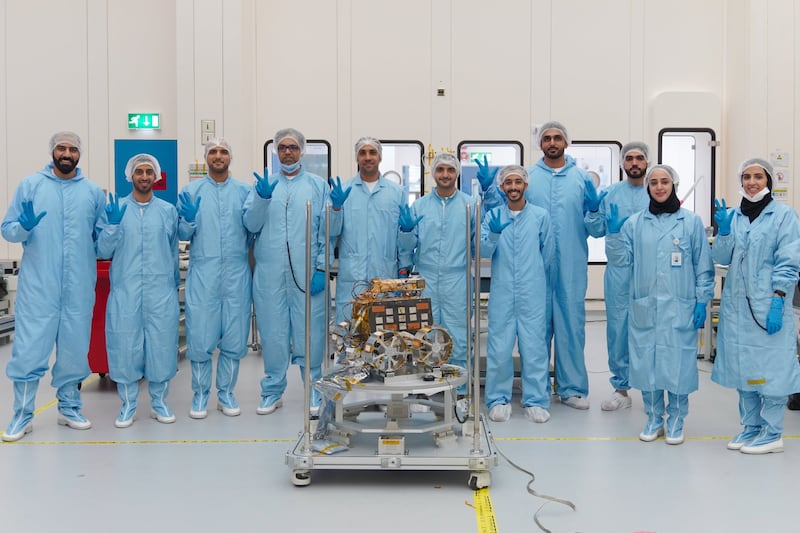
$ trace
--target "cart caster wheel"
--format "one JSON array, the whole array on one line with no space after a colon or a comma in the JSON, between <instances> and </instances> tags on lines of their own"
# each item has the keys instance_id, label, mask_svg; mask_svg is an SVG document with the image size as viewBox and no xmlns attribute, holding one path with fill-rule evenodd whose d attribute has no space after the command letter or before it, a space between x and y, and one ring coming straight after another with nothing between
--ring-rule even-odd
<instances>
[{"instance_id":1,"label":"cart caster wheel","mask_svg":"<svg viewBox=\"0 0 800 533\"><path fill-rule=\"evenodd\" d=\"M476 490L489 487L491 480L490 472L486 471L481 472L471 472L468 483L469 489Z\"/></svg>"},{"instance_id":2,"label":"cart caster wheel","mask_svg":"<svg viewBox=\"0 0 800 533\"><path fill-rule=\"evenodd\" d=\"M306 470L294 470L291 477L292 483L296 486L308 486L311 482L311 475L310 471Z\"/></svg>"}]
</instances>

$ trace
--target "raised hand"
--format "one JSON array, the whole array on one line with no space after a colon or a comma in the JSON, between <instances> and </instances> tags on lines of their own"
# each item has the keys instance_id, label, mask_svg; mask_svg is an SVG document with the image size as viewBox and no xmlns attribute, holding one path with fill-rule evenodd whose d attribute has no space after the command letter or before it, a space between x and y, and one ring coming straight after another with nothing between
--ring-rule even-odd
<instances>
[{"instance_id":1,"label":"raised hand","mask_svg":"<svg viewBox=\"0 0 800 533\"><path fill-rule=\"evenodd\" d=\"M18 216L18 221L23 228L27 231L31 231L41 220L48 212L44 211L38 215L34 214L33 201L22 201L22 213Z\"/></svg>"},{"instance_id":2,"label":"raised hand","mask_svg":"<svg viewBox=\"0 0 800 533\"><path fill-rule=\"evenodd\" d=\"M119 196L109 193L109 201L105 208L105 210L109 224L116 225L120 224L125 212L127 208L127 204L120 207L119 200Z\"/></svg>"},{"instance_id":3,"label":"raised hand","mask_svg":"<svg viewBox=\"0 0 800 533\"><path fill-rule=\"evenodd\" d=\"M401 203L400 208L400 213L398 223L402 232L411 232L425 215L414 217L409 206Z\"/></svg>"},{"instance_id":4,"label":"raised hand","mask_svg":"<svg viewBox=\"0 0 800 533\"><path fill-rule=\"evenodd\" d=\"M341 184L341 179L337 176L335 182L331 177L328 181L331 188L330 196L332 207L336 210L340 210L352 190L350 186L344 191Z\"/></svg>"},{"instance_id":5,"label":"raised hand","mask_svg":"<svg viewBox=\"0 0 800 533\"><path fill-rule=\"evenodd\" d=\"M191 198L188 192L185 191L179 194L179 209L178 207L179 214L183 219L190 223L195 222L198 213L201 196L197 196L196 202L192 202Z\"/></svg>"},{"instance_id":6,"label":"raised hand","mask_svg":"<svg viewBox=\"0 0 800 533\"><path fill-rule=\"evenodd\" d=\"M715 198L715 208L714 219L717 224L718 230L718 235L722 235L722 236L730 234L732 219L735 213L733 209L728 209L724 198L720 200Z\"/></svg>"},{"instance_id":7,"label":"raised hand","mask_svg":"<svg viewBox=\"0 0 800 533\"><path fill-rule=\"evenodd\" d=\"M268 169L265 167L263 177L254 171L253 174L256 179L255 189L258 195L263 199L271 199L274 190L277 185L278 180L272 183L270 183L267 177L268 173Z\"/></svg>"},{"instance_id":8,"label":"raised hand","mask_svg":"<svg viewBox=\"0 0 800 533\"><path fill-rule=\"evenodd\" d=\"M491 233L500 234L507 226L511 224L511 220L504 222L502 220L502 213L498 210L493 210L489 215L488 225Z\"/></svg>"}]
</instances>

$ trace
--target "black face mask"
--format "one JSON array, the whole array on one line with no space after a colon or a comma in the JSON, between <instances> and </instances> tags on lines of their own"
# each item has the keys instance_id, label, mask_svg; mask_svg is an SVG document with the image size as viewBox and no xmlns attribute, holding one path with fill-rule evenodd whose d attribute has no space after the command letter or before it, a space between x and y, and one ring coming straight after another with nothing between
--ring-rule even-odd
<instances>
[{"instance_id":1,"label":"black face mask","mask_svg":"<svg viewBox=\"0 0 800 533\"><path fill-rule=\"evenodd\" d=\"M657 215L664 213L676 213L680 207L680 202L677 197L674 186L669 197L663 202L658 202L654 200L648 189L648 195L650 195L650 203L648 209L652 214Z\"/></svg>"},{"instance_id":2,"label":"black face mask","mask_svg":"<svg viewBox=\"0 0 800 533\"><path fill-rule=\"evenodd\" d=\"M753 202L743 197L740 206L743 215L747 216L751 223L760 215L763 210L773 199L771 192L767 194L760 200L756 202ZM772 191L772 181L771 176L767 173L767 188Z\"/></svg>"}]
</instances>

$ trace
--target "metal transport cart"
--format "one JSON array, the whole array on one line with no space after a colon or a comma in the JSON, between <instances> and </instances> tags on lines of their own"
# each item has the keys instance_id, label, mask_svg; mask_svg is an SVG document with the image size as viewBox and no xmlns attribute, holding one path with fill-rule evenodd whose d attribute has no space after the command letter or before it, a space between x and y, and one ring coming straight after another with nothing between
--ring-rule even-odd
<instances>
[{"instance_id":1,"label":"metal transport cart","mask_svg":"<svg viewBox=\"0 0 800 533\"><path fill-rule=\"evenodd\" d=\"M305 391L314 386L324 397L318 417L311 415L309 394L305 395L304 428L295 444L285 457L294 486L310 485L313 470L453 470L469 472L468 486L473 489L488 487L491 481L490 471L498 461L492 438L481 412L478 359L479 343L478 313L473 313L475 328L470 325L470 313L465 313L468 327L468 368L447 364L453 342L445 330L430 322L430 301L421 296L426 282L420 278L372 280L354 302L353 321L340 324L328 333L329 344L336 357L336 364L324 370L321 380L310 384L310 363L305 365ZM475 272L468 250L467 259L467 284L479 285L479 272ZM468 290L465 309L478 308L480 293ZM465 214L467 222L466 241L471 242L473 220L469 208ZM466 383L471 398L457 399L457 388ZM474 250L479 258L480 226L475 225ZM310 286L310 251L306 248L306 286ZM310 242L310 208L307 204L306 242ZM310 297L306 294L306 332L310 331L309 317ZM308 358L311 344L307 333L305 354Z\"/></svg>"}]
</instances>

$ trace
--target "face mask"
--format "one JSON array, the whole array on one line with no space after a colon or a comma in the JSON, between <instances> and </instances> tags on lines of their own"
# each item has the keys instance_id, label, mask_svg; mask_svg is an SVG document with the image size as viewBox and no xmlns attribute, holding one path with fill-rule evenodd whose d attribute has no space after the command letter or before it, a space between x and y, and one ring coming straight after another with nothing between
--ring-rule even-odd
<instances>
[{"instance_id":1,"label":"face mask","mask_svg":"<svg viewBox=\"0 0 800 533\"><path fill-rule=\"evenodd\" d=\"M763 199L766 195L770 193L770 189L768 187L764 187L764 188L753 196L748 195L742 188L739 191L740 195L749 201L755 203Z\"/></svg>"},{"instance_id":2,"label":"face mask","mask_svg":"<svg viewBox=\"0 0 800 533\"><path fill-rule=\"evenodd\" d=\"M301 165L300 161L297 162L291 165L280 164L281 169L284 174L291 174L295 172L299 169Z\"/></svg>"}]
</instances>

